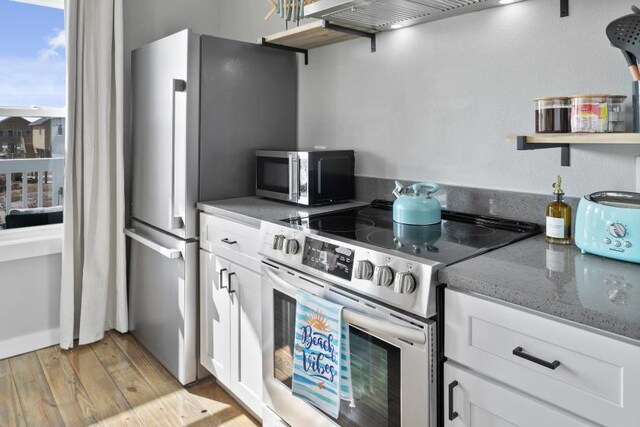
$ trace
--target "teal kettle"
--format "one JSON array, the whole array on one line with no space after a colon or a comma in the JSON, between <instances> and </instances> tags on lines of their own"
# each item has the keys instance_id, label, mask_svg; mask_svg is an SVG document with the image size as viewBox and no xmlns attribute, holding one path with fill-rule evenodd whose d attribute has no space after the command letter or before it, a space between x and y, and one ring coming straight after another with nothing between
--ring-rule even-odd
<instances>
[{"instance_id":1,"label":"teal kettle","mask_svg":"<svg viewBox=\"0 0 640 427\"><path fill-rule=\"evenodd\" d=\"M441 204L431 195L440 189L437 184L429 183L418 183L405 187L401 182L395 181L396 186L393 193L396 198L393 204L393 221L401 224L420 225L429 225L436 224L441 222Z\"/></svg>"}]
</instances>

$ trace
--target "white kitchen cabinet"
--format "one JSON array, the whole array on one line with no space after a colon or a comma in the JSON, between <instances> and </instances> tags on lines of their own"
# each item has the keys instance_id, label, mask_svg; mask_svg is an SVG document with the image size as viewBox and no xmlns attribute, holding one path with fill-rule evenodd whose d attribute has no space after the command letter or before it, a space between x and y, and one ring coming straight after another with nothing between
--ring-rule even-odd
<instances>
[{"instance_id":1,"label":"white kitchen cabinet","mask_svg":"<svg viewBox=\"0 0 640 427\"><path fill-rule=\"evenodd\" d=\"M243 224L201 213L200 289L201 301L201 363L245 406L258 416L262 417L262 362L261 339L261 277L258 271L260 263L256 252L259 230Z\"/></svg>"},{"instance_id":2,"label":"white kitchen cabinet","mask_svg":"<svg viewBox=\"0 0 640 427\"><path fill-rule=\"evenodd\" d=\"M230 291L230 329L231 391L254 412L260 414L262 403L262 366L261 335L261 278L259 274L230 262L228 280L228 287Z\"/></svg>"},{"instance_id":3,"label":"white kitchen cabinet","mask_svg":"<svg viewBox=\"0 0 640 427\"><path fill-rule=\"evenodd\" d=\"M494 301L447 289L445 296L445 356L476 373L496 380L535 398L601 425L610 426L626 426L639 425L640 409L636 403L640 401L640 347L625 341L574 326L558 320Z\"/></svg>"},{"instance_id":4,"label":"white kitchen cabinet","mask_svg":"<svg viewBox=\"0 0 640 427\"><path fill-rule=\"evenodd\" d=\"M517 391L480 376L462 367L451 362L446 362L444 370L444 405L445 411L444 418L446 427L539 427L543 426L554 427L583 427L596 425Z\"/></svg>"},{"instance_id":5,"label":"white kitchen cabinet","mask_svg":"<svg viewBox=\"0 0 640 427\"><path fill-rule=\"evenodd\" d=\"M229 268L229 262L211 253L200 250L200 282L201 326L200 330L201 338L201 364L215 376L219 382L229 388L231 383L231 339L230 335L231 307L226 289L222 288L222 273Z\"/></svg>"}]
</instances>

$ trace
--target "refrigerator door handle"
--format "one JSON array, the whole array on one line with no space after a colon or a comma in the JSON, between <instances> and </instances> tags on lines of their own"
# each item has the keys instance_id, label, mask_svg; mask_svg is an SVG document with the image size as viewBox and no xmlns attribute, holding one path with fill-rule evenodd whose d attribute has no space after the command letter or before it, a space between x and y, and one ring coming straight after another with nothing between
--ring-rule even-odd
<instances>
[{"instance_id":1,"label":"refrigerator door handle","mask_svg":"<svg viewBox=\"0 0 640 427\"><path fill-rule=\"evenodd\" d=\"M184 107L185 111L177 111L176 93L181 92L186 92L187 81L179 79L172 79L172 136L171 159L171 183L170 206L170 224L172 230L183 228L184 226L184 219L175 211L176 205L176 136L181 131L177 131L178 125L182 126L183 130L182 134L184 135L184 128L187 123L178 122L176 113L184 113L186 117L186 106Z\"/></svg>"},{"instance_id":2,"label":"refrigerator door handle","mask_svg":"<svg viewBox=\"0 0 640 427\"><path fill-rule=\"evenodd\" d=\"M152 241L136 233L135 228L124 228L124 234L134 240L156 252L157 252L169 259L177 259L182 257L182 253L180 250L167 248Z\"/></svg>"}]
</instances>

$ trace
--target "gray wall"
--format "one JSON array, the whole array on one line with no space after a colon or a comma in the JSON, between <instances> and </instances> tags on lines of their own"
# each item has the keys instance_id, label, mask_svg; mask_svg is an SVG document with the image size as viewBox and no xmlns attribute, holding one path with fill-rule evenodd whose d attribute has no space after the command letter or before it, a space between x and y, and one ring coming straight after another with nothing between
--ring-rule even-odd
<instances>
[{"instance_id":1,"label":"gray wall","mask_svg":"<svg viewBox=\"0 0 640 427\"><path fill-rule=\"evenodd\" d=\"M511 133L531 133L533 129L532 98L547 95L569 95L579 93L616 93L629 95L631 82L626 65L620 53L610 46L605 34L606 24L629 11L630 2L626 0L583 0L571 2L571 17L560 19L558 0L529 0L524 2L379 35L377 53L370 54L368 40L356 40L317 49L310 52L310 66L300 66L299 141L300 146L322 145L332 148L352 147L357 150L356 171L358 175L433 181L450 184L540 193L549 193L555 174L562 173L567 193L575 196L602 189L635 190L635 158L640 152L639 146L573 146L571 168L560 168L559 149L518 153L504 138ZM217 0L221 21L216 35L254 42L258 36L280 30L284 24L278 17L265 24L262 18L269 5L253 0Z\"/></svg>"},{"instance_id":2,"label":"gray wall","mask_svg":"<svg viewBox=\"0 0 640 427\"><path fill-rule=\"evenodd\" d=\"M3 295L0 299L0 343L6 340L58 328L59 321L60 288L61 266L61 254L0 262L0 291Z\"/></svg>"}]
</instances>

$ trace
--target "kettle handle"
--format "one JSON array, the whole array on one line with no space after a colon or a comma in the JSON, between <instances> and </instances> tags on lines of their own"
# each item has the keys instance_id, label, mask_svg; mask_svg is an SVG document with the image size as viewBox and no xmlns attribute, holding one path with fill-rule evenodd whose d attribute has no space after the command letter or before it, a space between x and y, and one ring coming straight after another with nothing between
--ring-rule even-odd
<instances>
[{"instance_id":1,"label":"kettle handle","mask_svg":"<svg viewBox=\"0 0 640 427\"><path fill-rule=\"evenodd\" d=\"M406 190L406 188L401 182L396 180L395 183L395 188L392 193L396 198L398 198L403 195L403 194Z\"/></svg>"},{"instance_id":2,"label":"kettle handle","mask_svg":"<svg viewBox=\"0 0 640 427\"><path fill-rule=\"evenodd\" d=\"M419 194L421 189L427 189L427 195L437 192L440 188L438 184L432 183L417 183L412 186L415 195Z\"/></svg>"}]
</instances>

